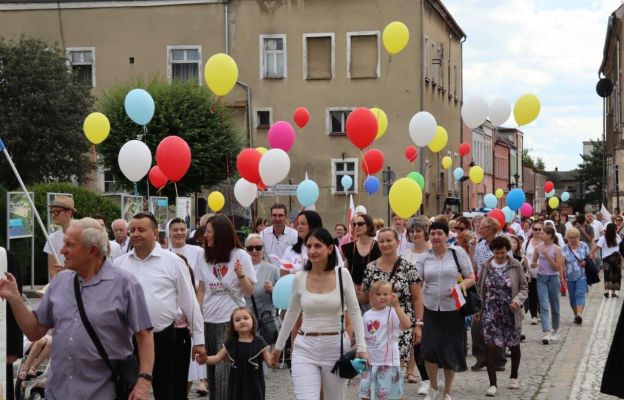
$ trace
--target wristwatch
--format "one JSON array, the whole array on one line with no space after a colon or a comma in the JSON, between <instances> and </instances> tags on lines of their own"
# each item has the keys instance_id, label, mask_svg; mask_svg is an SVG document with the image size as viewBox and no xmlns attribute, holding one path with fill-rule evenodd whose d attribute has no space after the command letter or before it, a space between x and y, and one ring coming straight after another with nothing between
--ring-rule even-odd
<instances>
[{"instance_id":1,"label":"wristwatch","mask_svg":"<svg viewBox=\"0 0 624 400\"><path fill-rule=\"evenodd\" d=\"M147 373L140 373L138 376L138 378L142 378L150 382L154 381L153 380L153 378L151 374Z\"/></svg>"}]
</instances>

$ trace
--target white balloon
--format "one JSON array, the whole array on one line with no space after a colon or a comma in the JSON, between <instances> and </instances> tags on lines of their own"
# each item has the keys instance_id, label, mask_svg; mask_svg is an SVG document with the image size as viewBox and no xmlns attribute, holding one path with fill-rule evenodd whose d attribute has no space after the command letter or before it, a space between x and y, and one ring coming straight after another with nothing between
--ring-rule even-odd
<instances>
[{"instance_id":1,"label":"white balloon","mask_svg":"<svg viewBox=\"0 0 624 400\"><path fill-rule=\"evenodd\" d=\"M409 123L409 133L412 140L417 146L424 147L429 143L434 136L437 125L436 119L428 112L422 111L415 114L411 119Z\"/></svg>"},{"instance_id":2,"label":"white balloon","mask_svg":"<svg viewBox=\"0 0 624 400\"><path fill-rule=\"evenodd\" d=\"M359 214L367 214L367 209L362 205L358 205L354 210L355 214L361 213Z\"/></svg>"},{"instance_id":3,"label":"white balloon","mask_svg":"<svg viewBox=\"0 0 624 400\"><path fill-rule=\"evenodd\" d=\"M234 187L234 196L241 206L245 207L249 207L253 202L256 198L257 194L257 186L241 177L236 183Z\"/></svg>"},{"instance_id":4,"label":"white balloon","mask_svg":"<svg viewBox=\"0 0 624 400\"><path fill-rule=\"evenodd\" d=\"M511 114L511 106L509 102L504 98L498 98L490 103L489 118L493 125L496 127L500 126L508 120Z\"/></svg>"},{"instance_id":5,"label":"white balloon","mask_svg":"<svg viewBox=\"0 0 624 400\"><path fill-rule=\"evenodd\" d=\"M483 124L486 120L488 116L489 112L489 108L488 104L483 97L479 96L474 96L467 99L464 103L461 109L461 114L464 124L470 128L473 129Z\"/></svg>"},{"instance_id":6,"label":"white balloon","mask_svg":"<svg viewBox=\"0 0 624 400\"><path fill-rule=\"evenodd\" d=\"M118 156L118 163L122 172L126 177L126 178L135 183L142 179L147 174L151 167L152 161L152 156L150 150L146 144L138 140L130 140L123 145L120 150Z\"/></svg>"},{"instance_id":7,"label":"white balloon","mask_svg":"<svg viewBox=\"0 0 624 400\"><path fill-rule=\"evenodd\" d=\"M259 172L263 183L268 186L272 186L278 183L287 177L290 169L290 160L288 154L280 149L276 148L267 151L262 157L259 164Z\"/></svg>"}]
</instances>

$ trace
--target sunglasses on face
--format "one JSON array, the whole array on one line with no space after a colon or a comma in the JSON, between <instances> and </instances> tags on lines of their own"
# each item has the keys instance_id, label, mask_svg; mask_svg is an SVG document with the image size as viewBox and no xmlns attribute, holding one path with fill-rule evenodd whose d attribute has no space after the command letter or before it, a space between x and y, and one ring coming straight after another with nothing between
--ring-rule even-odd
<instances>
[{"instance_id":1,"label":"sunglasses on face","mask_svg":"<svg viewBox=\"0 0 624 400\"><path fill-rule=\"evenodd\" d=\"M252 250L258 251L258 252L263 250L263 245L258 245L254 246L246 246L246 250L249 252L254 251Z\"/></svg>"},{"instance_id":2,"label":"sunglasses on face","mask_svg":"<svg viewBox=\"0 0 624 400\"><path fill-rule=\"evenodd\" d=\"M532 230L536 232L541 231L543 230L540 228L532 228Z\"/></svg>"},{"instance_id":3,"label":"sunglasses on face","mask_svg":"<svg viewBox=\"0 0 624 400\"><path fill-rule=\"evenodd\" d=\"M366 224L367 223L363 221L359 221L357 222L353 222L352 225L353 227L357 226L362 227L360 226L365 226Z\"/></svg>"}]
</instances>

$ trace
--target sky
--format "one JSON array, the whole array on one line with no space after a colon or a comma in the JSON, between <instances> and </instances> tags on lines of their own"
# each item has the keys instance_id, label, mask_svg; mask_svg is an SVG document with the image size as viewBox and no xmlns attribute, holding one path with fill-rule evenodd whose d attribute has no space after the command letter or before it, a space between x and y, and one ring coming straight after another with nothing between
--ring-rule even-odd
<instances>
[{"instance_id":1,"label":"sky","mask_svg":"<svg viewBox=\"0 0 624 400\"><path fill-rule=\"evenodd\" d=\"M540 98L541 113L534 122L521 128L525 138L525 148L531 149L530 155L543 158L547 170L572 170L581 162L582 141L602 138L602 99L595 92L609 17L621 4L623 0L442 0L468 38L464 44L464 99L474 96L482 96L488 101L503 97L512 104L521 94L534 93ZM512 116L503 126L517 126Z\"/></svg>"}]
</instances>

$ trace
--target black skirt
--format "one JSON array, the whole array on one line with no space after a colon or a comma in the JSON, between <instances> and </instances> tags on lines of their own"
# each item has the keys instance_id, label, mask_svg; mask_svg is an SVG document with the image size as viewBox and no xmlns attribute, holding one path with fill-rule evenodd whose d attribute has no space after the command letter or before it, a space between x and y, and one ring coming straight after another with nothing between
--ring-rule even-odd
<instances>
[{"instance_id":1,"label":"black skirt","mask_svg":"<svg viewBox=\"0 0 624 400\"><path fill-rule=\"evenodd\" d=\"M624 369L624 307L622 307L611 346L603 374L601 388L600 392L621 398L624 398L624 386L622 383L622 372Z\"/></svg>"},{"instance_id":2,"label":"black skirt","mask_svg":"<svg viewBox=\"0 0 624 400\"><path fill-rule=\"evenodd\" d=\"M464 318L459 311L434 311L430 310L425 307L424 312L423 325L423 333L422 342L420 348L420 357L422 361L426 361L438 364L439 368L450 369L456 372L462 372L467 370L466 358L464 353L465 347L465 325Z\"/></svg>"}]
</instances>

